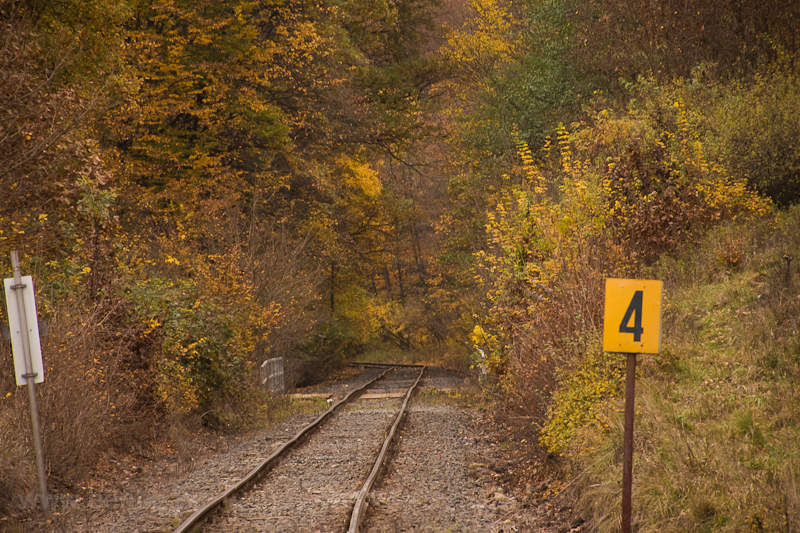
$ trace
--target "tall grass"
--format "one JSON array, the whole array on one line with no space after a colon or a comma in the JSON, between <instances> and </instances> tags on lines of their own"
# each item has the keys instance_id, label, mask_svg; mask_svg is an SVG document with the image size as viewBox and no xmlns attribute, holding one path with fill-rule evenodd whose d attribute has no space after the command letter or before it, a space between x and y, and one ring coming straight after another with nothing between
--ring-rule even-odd
<instances>
[{"instance_id":1,"label":"tall grass","mask_svg":"<svg viewBox=\"0 0 800 533\"><path fill-rule=\"evenodd\" d=\"M111 306L84 306L85 302L67 300L49 315L50 335L41 339L46 380L37 389L43 444L48 480L51 487L68 487L78 483L88 476L103 453L114 446L137 447L153 435L160 417L156 417L153 404L141 395L147 390L147 368L131 368L130 337L137 333L128 329L116 329L120 336L109 334L120 319L121 309ZM17 496L27 491L35 491L36 477L33 471L31 431L26 387L15 386L10 344L0 343L0 459L0 510L13 505Z\"/></svg>"},{"instance_id":2,"label":"tall grass","mask_svg":"<svg viewBox=\"0 0 800 533\"><path fill-rule=\"evenodd\" d=\"M797 385L800 374L800 276L796 265L789 258L800 256L800 209L794 207L772 220L723 226L706 235L701 245L687 248L684 253L658 263L645 275L666 281L667 304L664 316L664 351L657 356L641 355L637 382L634 469L634 523L639 532L763 531L800 532L800 494L797 489L797 477L800 472L800 407ZM587 427L597 447L582 450L575 464L581 480L576 489L584 512L600 531L618 531L620 521L622 420L621 399L602 414L608 424Z\"/></svg>"}]
</instances>

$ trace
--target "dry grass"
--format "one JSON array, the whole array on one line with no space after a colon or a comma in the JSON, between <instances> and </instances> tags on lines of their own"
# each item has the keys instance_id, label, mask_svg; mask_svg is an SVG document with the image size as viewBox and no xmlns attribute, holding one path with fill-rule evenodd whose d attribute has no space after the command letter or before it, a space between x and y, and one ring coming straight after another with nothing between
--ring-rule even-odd
<instances>
[{"instance_id":1,"label":"dry grass","mask_svg":"<svg viewBox=\"0 0 800 533\"><path fill-rule=\"evenodd\" d=\"M668 303L664 318L665 350L657 356L642 356L637 384L634 466L634 522L638 532L767 531L800 532L800 495L797 488L800 459L796 444L800 438L800 401L796 384L800 378L800 276L795 268L788 272L784 255L800 256L800 213L796 209L781 216L779 221L719 229L681 259L663 261L650 275L667 281ZM582 481L576 486L585 514L600 531L618 531L620 516L622 441L622 400L604 414L609 423L609 431L592 435L595 447L583 455L576 467Z\"/></svg>"},{"instance_id":2,"label":"dry grass","mask_svg":"<svg viewBox=\"0 0 800 533\"><path fill-rule=\"evenodd\" d=\"M148 342L133 343L134 338L143 341L134 330L120 328L119 321L124 318L119 306L99 304L92 306L71 302L61 307L49 318L50 334L41 340L45 370L45 382L37 386L37 398L48 481L51 486L71 487L91 473L99 458L113 448L120 447L136 452L142 452L157 431L160 418L151 399L147 397L148 386L146 356ZM0 459L0 508L12 507L18 494L37 491L35 468L32 457L31 432L27 388L15 386L10 344L4 342L0 348L0 439L3 443ZM133 352L138 346L143 352Z\"/></svg>"}]
</instances>

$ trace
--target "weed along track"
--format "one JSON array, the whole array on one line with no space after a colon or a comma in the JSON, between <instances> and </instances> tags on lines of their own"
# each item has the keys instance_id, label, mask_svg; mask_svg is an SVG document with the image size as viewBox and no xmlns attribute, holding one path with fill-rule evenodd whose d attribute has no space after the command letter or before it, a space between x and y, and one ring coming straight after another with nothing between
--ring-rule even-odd
<instances>
[{"instance_id":1,"label":"weed along track","mask_svg":"<svg viewBox=\"0 0 800 533\"><path fill-rule=\"evenodd\" d=\"M389 457L390 447L414 391L425 373L425 367L384 365L385 369L377 378L349 394L267 457L238 482L197 510L176 529L175 533L192 531L202 522L204 532L246 531L339 532L357 532L366 513L369 491Z\"/></svg>"}]
</instances>

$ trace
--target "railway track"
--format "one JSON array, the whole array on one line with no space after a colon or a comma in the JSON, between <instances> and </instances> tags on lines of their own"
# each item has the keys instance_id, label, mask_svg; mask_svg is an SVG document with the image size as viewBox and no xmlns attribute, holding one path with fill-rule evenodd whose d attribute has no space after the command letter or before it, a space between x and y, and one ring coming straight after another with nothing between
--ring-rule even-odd
<instances>
[{"instance_id":1,"label":"railway track","mask_svg":"<svg viewBox=\"0 0 800 533\"><path fill-rule=\"evenodd\" d=\"M399 425L406 411L411 395L422 378L425 367L413 365L372 365L386 368L379 376L332 405L328 410L269 455L239 481L198 509L176 529L175 533L193 532L201 523L204 532L249 531L340 532L357 533L366 512L369 492L386 462Z\"/></svg>"}]
</instances>

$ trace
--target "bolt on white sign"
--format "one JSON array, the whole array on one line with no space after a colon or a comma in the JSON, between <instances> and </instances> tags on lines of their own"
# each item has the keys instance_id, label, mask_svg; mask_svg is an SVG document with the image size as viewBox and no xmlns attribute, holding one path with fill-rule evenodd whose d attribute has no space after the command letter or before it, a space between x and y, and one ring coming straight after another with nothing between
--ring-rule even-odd
<instances>
[{"instance_id":1,"label":"bolt on white sign","mask_svg":"<svg viewBox=\"0 0 800 533\"><path fill-rule=\"evenodd\" d=\"M11 289L15 282L14 278L8 278L4 279L6 301L15 367L16 383L20 386L29 384L25 377L26 371L21 322L15 291L22 290L27 324L27 334L29 342L31 361L31 372L35 374L34 383L40 383L44 381L44 372L38 323L32 276L22 276L21 283L26 286L21 289Z\"/></svg>"}]
</instances>

